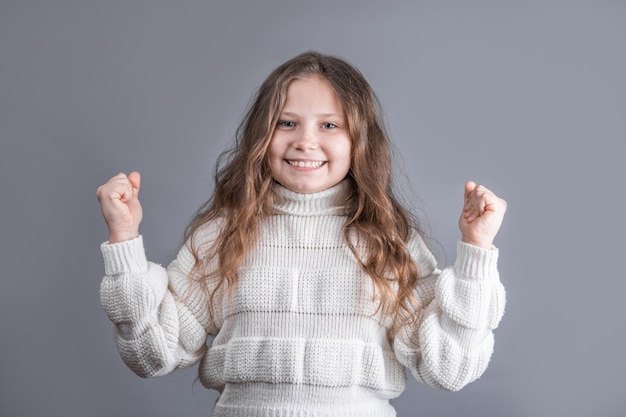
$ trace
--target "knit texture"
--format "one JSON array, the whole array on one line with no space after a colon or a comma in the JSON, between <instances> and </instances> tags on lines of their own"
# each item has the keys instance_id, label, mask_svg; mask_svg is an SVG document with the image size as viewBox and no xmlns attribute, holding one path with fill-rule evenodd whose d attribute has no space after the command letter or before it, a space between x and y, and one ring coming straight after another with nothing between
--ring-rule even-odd
<instances>
[{"instance_id":1,"label":"knit texture","mask_svg":"<svg viewBox=\"0 0 626 417\"><path fill-rule=\"evenodd\" d=\"M456 263L440 272L433 256L418 236L410 242L409 248L422 276L415 291L422 310L415 325L405 327L391 343L387 336L389 320L381 318L372 299L374 288L371 278L365 275L343 241L342 230L346 220L343 207L348 184L342 183L316 194L297 194L277 185L278 202L275 213L262 222L258 244L246 256L239 272L239 285L215 307L213 323L209 313L209 298L198 282L192 279L193 257L185 245L167 268L146 261L142 237L121 243L102 245L106 273L101 286L101 302L108 316L115 325L115 340L122 359L134 372L143 377L164 375L175 369L199 362L199 377L204 386L221 392L212 416L250 417L395 416L389 400L401 394L405 387L405 367L420 381L440 389L457 390L479 377L487 367L493 348L493 332L503 315L505 296L496 267L498 251L482 249L458 242ZM200 243L213 242L219 227L212 224L199 230L194 237Z\"/></svg>"}]
</instances>

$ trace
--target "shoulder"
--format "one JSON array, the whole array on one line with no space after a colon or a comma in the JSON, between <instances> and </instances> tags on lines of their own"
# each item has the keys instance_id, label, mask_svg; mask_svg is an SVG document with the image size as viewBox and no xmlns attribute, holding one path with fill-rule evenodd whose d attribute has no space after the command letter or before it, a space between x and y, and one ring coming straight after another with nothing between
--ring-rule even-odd
<instances>
[{"instance_id":1,"label":"shoulder","mask_svg":"<svg viewBox=\"0 0 626 417\"><path fill-rule=\"evenodd\" d=\"M215 219L208 221L202 224L195 229L191 235L189 240L194 244L202 244L207 242L213 242L219 235L221 233L224 222L224 217L220 217Z\"/></svg>"},{"instance_id":2,"label":"shoulder","mask_svg":"<svg viewBox=\"0 0 626 417\"><path fill-rule=\"evenodd\" d=\"M193 254L195 254L200 257L206 256L213 247L214 243L222 231L223 218L216 218L218 219L211 220L200 225L192 231L183 244L178 255L179 260L190 261L195 258Z\"/></svg>"},{"instance_id":3,"label":"shoulder","mask_svg":"<svg viewBox=\"0 0 626 417\"><path fill-rule=\"evenodd\" d=\"M420 271L420 275L425 276L432 274L437 268L437 261L429 247L424 236L416 230L415 230L407 243L407 248L413 260L418 266Z\"/></svg>"}]
</instances>

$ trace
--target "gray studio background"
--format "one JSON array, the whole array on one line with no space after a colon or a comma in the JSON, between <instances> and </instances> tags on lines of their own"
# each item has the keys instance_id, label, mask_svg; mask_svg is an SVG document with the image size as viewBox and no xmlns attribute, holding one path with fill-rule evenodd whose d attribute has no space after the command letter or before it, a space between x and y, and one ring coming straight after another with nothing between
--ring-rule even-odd
<instances>
[{"instance_id":1,"label":"gray studio background","mask_svg":"<svg viewBox=\"0 0 626 417\"><path fill-rule=\"evenodd\" d=\"M195 367L155 380L141 380L124 366L115 349L110 324L99 304L99 283L104 270L98 245L108 237L95 195L96 187L120 171L140 170L143 176L141 196L145 214L142 229L150 259L165 265L175 254L185 224L211 191L214 160L229 144L250 96L273 67L308 48L339 55L360 68L380 96L401 161L415 206L437 241L442 262L453 263L464 181L471 178L492 188L509 202L509 211L496 243L501 249L500 271L508 293L507 313L496 334L496 350L485 376L458 393L439 392L410 380L406 392L394 402L400 416L574 416L618 417L626 415L625 383L624 268L624 165L626 134L626 1L490 1L223 1L0 1L0 338L0 416L208 416L216 395L195 382Z\"/></svg>"}]
</instances>

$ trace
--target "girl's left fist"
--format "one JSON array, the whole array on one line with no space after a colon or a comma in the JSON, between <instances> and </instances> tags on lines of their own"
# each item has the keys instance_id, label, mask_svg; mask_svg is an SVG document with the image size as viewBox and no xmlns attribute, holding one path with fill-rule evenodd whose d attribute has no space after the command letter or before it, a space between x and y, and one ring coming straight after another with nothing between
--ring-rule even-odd
<instances>
[{"instance_id":1,"label":"girl's left fist","mask_svg":"<svg viewBox=\"0 0 626 417\"><path fill-rule=\"evenodd\" d=\"M500 198L487 188L472 181L467 181L465 185L465 197L463 210L459 220L459 225L462 241L477 246L488 249L493 249L493 241L502 223L507 206L506 201Z\"/></svg>"}]
</instances>

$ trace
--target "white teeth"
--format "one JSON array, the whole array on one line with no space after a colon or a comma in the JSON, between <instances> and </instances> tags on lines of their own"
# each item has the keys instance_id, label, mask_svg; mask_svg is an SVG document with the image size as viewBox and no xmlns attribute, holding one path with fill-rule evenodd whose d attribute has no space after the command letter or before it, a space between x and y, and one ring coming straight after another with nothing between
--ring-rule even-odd
<instances>
[{"instance_id":1,"label":"white teeth","mask_svg":"<svg viewBox=\"0 0 626 417\"><path fill-rule=\"evenodd\" d=\"M317 168L324 164L324 162L322 161L317 161L313 162L309 161L294 161L288 160L287 162L292 166L296 167L305 168Z\"/></svg>"}]
</instances>

